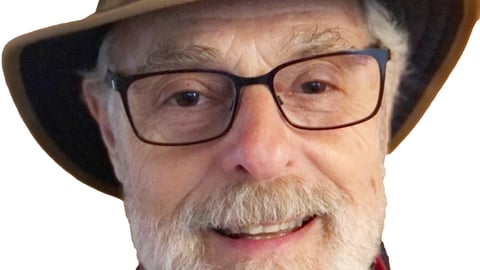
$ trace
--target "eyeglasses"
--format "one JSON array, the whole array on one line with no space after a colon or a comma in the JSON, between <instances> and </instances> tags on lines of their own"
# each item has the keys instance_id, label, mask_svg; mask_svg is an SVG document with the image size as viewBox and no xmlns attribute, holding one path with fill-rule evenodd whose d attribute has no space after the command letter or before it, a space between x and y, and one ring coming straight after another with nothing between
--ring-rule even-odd
<instances>
[{"instance_id":1,"label":"eyeglasses","mask_svg":"<svg viewBox=\"0 0 480 270\"><path fill-rule=\"evenodd\" d=\"M260 84L268 87L280 111L287 122L296 128L310 130L320 130L335 129L355 125L370 119L379 111L382 102L386 64L390 57L388 49L365 49L344 51L312 56L291 61L280 65L263 75L255 77L242 77L220 70L196 69L171 70L124 76L108 72L107 81L120 93L129 120L137 137L146 143L158 145L186 145L200 143L215 139L225 134L231 126L237 110L242 89L246 86Z\"/></svg>"}]
</instances>

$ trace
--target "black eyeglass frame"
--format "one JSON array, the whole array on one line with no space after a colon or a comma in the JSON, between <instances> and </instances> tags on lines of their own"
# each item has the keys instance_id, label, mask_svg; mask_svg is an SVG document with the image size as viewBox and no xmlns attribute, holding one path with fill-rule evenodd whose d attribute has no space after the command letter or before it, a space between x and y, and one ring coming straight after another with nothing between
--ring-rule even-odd
<instances>
[{"instance_id":1,"label":"black eyeglass frame","mask_svg":"<svg viewBox=\"0 0 480 270\"><path fill-rule=\"evenodd\" d=\"M105 78L105 82L120 93L124 108L132 128L135 134L142 142L153 145L172 146L190 145L203 143L209 141L214 140L224 135L230 130L237 112L241 89L246 86L259 84L267 86L279 110L286 121L293 127L304 130L327 130L338 129L356 125L366 121L372 118L377 114L381 107L383 99L387 63L391 58L389 49L383 48L367 48L369 49L339 51L331 53L321 54L305 57L286 62L281 64L265 74L253 77L243 77L225 71L212 69L181 69L152 72L137 74L126 76L115 73L109 70ZM135 126L129 107L127 92L131 84L138 80L153 76L172 74L190 73L197 72L217 74L227 77L233 82L234 88L233 110L228 123L223 131L217 135L203 139L195 141L179 143L161 143L149 140L144 137L140 134ZM274 79L276 74L281 70L288 66L302 62L318 58L331 57L340 55L364 55L373 57L377 62L380 73L380 87L377 103L371 114L359 120L345 124L327 127L322 127L318 128L301 126L291 122L282 109L282 102L277 96L274 89Z\"/></svg>"}]
</instances>

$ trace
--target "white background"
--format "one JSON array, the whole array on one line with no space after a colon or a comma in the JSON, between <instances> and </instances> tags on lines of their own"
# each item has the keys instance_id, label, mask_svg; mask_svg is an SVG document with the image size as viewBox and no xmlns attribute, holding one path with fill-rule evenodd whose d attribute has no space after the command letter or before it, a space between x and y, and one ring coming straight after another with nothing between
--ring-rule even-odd
<instances>
[{"instance_id":1,"label":"white background","mask_svg":"<svg viewBox=\"0 0 480 270\"><path fill-rule=\"evenodd\" d=\"M418 126L393 154L387 158L387 177L385 181L389 201L384 240L389 251L393 270L440 269L480 269L479 255L480 227L479 209L480 205L480 142L479 120L480 116L480 28L478 25L459 64ZM19 117L8 93L4 80L0 80L0 269L119 269L134 270L137 263L121 201L95 191L74 179L53 162L34 141ZM0 42L1 48L10 39L23 33L54 24L79 19L93 12L98 0L67 1L63 0L17 0L3 2L0 6Z\"/></svg>"}]
</instances>

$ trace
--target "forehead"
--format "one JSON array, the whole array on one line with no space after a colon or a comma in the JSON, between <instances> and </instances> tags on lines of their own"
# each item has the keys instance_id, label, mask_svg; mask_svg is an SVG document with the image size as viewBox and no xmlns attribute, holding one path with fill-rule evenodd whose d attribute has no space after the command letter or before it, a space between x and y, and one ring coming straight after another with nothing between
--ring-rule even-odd
<instances>
[{"instance_id":1,"label":"forehead","mask_svg":"<svg viewBox=\"0 0 480 270\"><path fill-rule=\"evenodd\" d=\"M140 16L118 24L113 32L114 42L113 59L121 58L125 62L137 63L142 62L152 53L156 53L160 50L164 53L173 48L183 48L195 46L217 48L219 54L225 56L228 50L234 49L238 51L239 46L247 47L252 45L258 52L267 51L272 52L272 57L277 57L293 47L299 47L322 43L338 50L366 46L368 42L363 25L363 19L360 5L357 0L338 0L334 1L324 0L307 1L289 0L268 0L246 1L233 0L235 1L202 1L163 10Z\"/></svg>"}]
</instances>

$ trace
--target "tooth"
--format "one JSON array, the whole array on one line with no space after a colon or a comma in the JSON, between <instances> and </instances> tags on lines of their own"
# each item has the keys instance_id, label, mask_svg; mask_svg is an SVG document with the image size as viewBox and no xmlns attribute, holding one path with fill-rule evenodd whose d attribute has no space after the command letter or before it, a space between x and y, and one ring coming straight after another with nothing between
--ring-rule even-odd
<instances>
[{"instance_id":1,"label":"tooth","mask_svg":"<svg viewBox=\"0 0 480 270\"><path fill-rule=\"evenodd\" d=\"M261 226L262 229L261 233L270 233L275 232L277 231L276 226Z\"/></svg>"},{"instance_id":2,"label":"tooth","mask_svg":"<svg viewBox=\"0 0 480 270\"><path fill-rule=\"evenodd\" d=\"M250 235L249 238L256 239L269 239L273 237L272 235L264 235L267 234L273 234L275 233L283 235L287 234L286 230L287 231L297 228L301 227L304 221L309 219L307 216L306 218L278 224L268 226L256 225L252 225L235 229L230 230L231 234L241 234Z\"/></svg>"},{"instance_id":3,"label":"tooth","mask_svg":"<svg viewBox=\"0 0 480 270\"><path fill-rule=\"evenodd\" d=\"M279 225L271 225L273 226L268 226L264 228L264 232L267 233L272 233L280 231L281 229Z\"/></svg>"},{"instance_id":4,"label":"tooth","mask_svg":"<svg viewBox=\"0 0 480 270\"><path fill-rule=\"evenodd\" d=\"M293 228L297 227L297 223L295 221L291 221L293 222L285 223L283 224L281 230L293 229Z\"/></svg>"},{"instance_id":5,"label":"tooth","mask_svg":"<svg viewBox=\"0 0 480 270\"><path fill-rule=\"evenodd\" d=\"M302 222L294 221L293 220L290 224L290 228L293 228L291 229L299 227L302 225Z\"/></svg>"},{"instance_id":6,"label":"tooth","mask_svg":"<svg viewBox=\"0 0 480 270\"><path fill-rule=\"evenodd\" d=\"M271 238L267 236L252 236L254 237L250 237L250 239L257 240L267 240Z\"/></svg>"},{"instance_id":7,"label":"tooth","mask_svg":"<svg viewBox=\"0 0 480 270\"><path fill-rule=\"evenodd\" d=\"M279 230L283 231L284 230L288 229L290 227L291 223L283 223L282 225L281 223Z\"/></svg>"},{"instance_id":8,"label":"tooth","mask_svg":"<svg viewBox=\"0 0 480 270\"><path fill-rule=\"evenodd\" d=\"M262 226L258 226L252 225L254 226L249 226L246 233L253 235L262 233L263 231Z\"/></svg>"}]
</instances>

